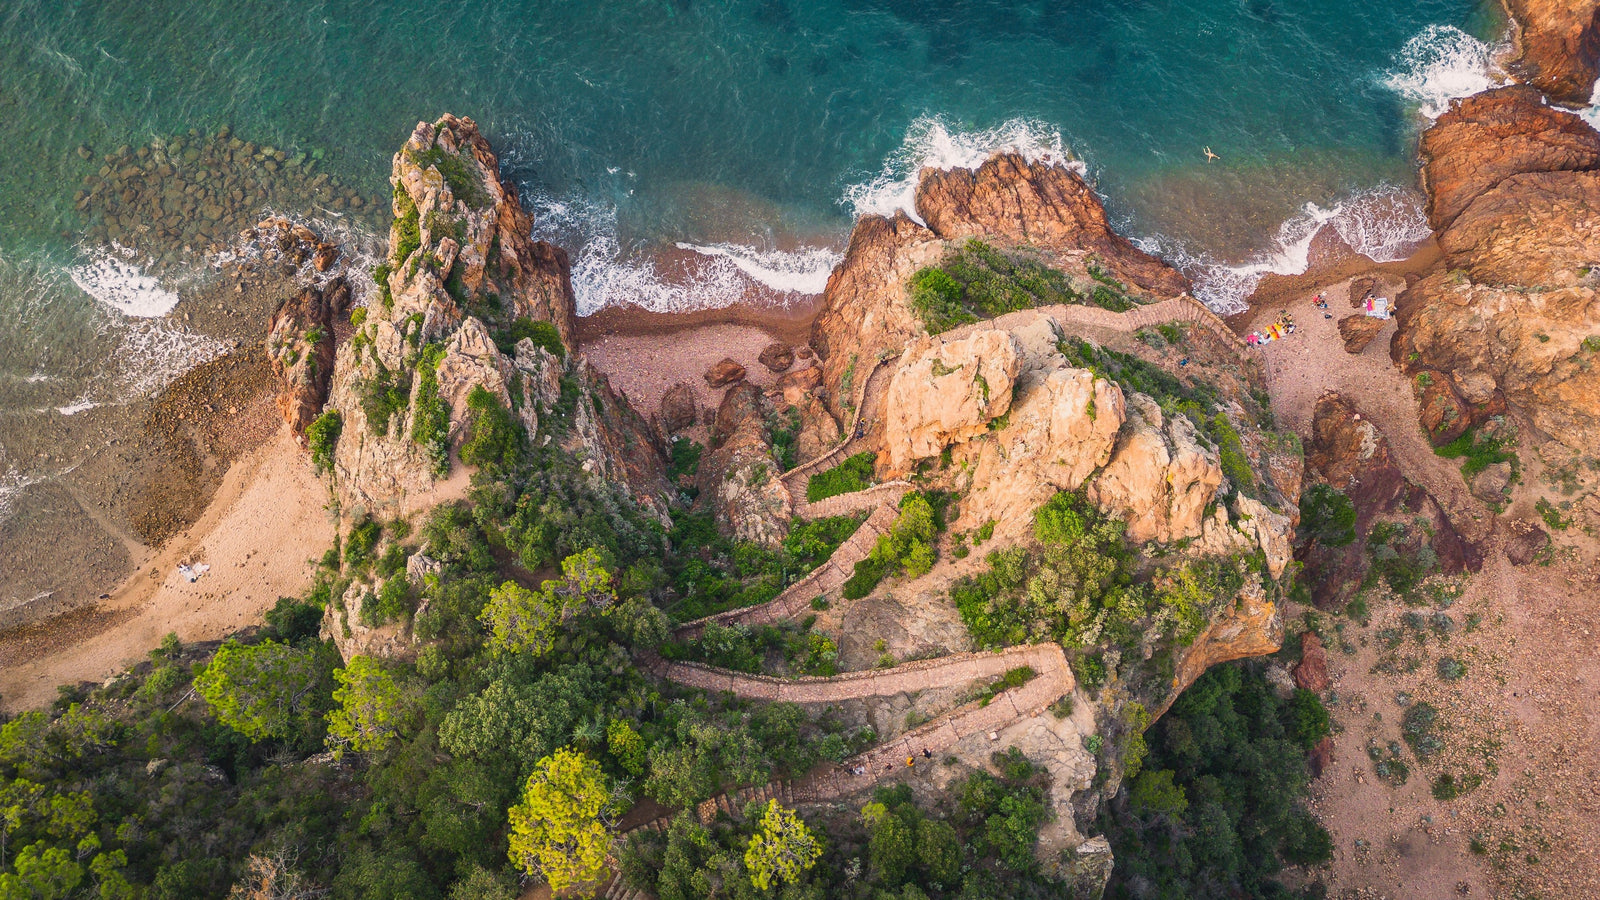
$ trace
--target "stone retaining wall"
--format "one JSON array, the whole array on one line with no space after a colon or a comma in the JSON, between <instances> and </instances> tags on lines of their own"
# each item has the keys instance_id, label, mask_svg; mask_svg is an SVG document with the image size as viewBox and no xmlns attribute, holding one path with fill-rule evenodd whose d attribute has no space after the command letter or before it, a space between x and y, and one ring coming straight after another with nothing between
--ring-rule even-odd
<instances>
[{"instance_id":1,"label":"stone retaining wall","mask_svg":"<svg viewBox=\"0 0 1600 900\"><path fill-rule=\"evenodd\" d=\"M729 692L741 697L775 702L828 703L961 685L982 678L997 677L1012 669L1029 666L1041 677L1068 671L1064 653L1057 643L1015 647L988 653L959 653L934 659L914 661L890 668L848 673L831 677L802 677L790 679L741 673L697 663L650 660L644 666L656 675L672 682L715 692Z\"/></svg>"}]
</instances>

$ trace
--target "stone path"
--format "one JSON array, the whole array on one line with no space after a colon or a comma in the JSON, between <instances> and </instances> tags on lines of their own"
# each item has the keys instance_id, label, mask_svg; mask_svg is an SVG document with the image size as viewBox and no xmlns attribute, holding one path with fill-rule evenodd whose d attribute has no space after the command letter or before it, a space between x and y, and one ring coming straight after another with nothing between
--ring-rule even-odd
<instances>
[{"instance_id":1,"label":"stone path","mask_svg":"<svg viewBox=\"0 0 1600 900\"><path fill-rule=\"evenodd\" d=\"M707 623L714 622L725 626L734 624L759 625L791 620L811 609L811 602L815 597L833 595L853 574L856 563L865 558L898 517L898 512L892 507L879 504L857 530L837 548L827 561L767 603L726 611L689 622L675 629L675 637L686 640L698 637Z\"/></svg>"},{"instance_id":2,"label":"stone path","mask_svg":"<svg viewBox=\"0 0 1600 900\"><path fill-rule=\"evenodd\" d=\"M745 698L804 703L827 703L958 685L1025 666L1035 669L1035 677L988 700L973 702L837 764L823 767L794 782L775 782L722 795L701 803L697 811L703 823L720 813L739 814L748 802L775 798L786 805L821 802L855 794L904 769L933 764L923 752L939 757L967 736L994 733L1019 719L1041 714L1051 704L1074 689L1075 681L1060 645L1043 643L989 653L960 653L937 659L916 661L887 669L850 673L829 678L784 679L731 672L695 663L668 663L657 658L644 661L644 669L668 680L711 691L726 691ZM668 815L638 827L663 832L672 817Z\"/></svg>"}]
</instances>

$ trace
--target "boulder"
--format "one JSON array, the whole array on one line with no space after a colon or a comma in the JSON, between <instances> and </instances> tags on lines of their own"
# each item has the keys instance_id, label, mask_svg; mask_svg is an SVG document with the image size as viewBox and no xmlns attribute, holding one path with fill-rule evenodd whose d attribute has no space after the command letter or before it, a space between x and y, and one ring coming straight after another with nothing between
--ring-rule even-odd
<instances>
[{"instance_id":1,"label":"boulder","mask_svg":"<svg viewBox=\"0 0 1600 900\"><path fill-rule=\"evenodd\" d=\"M1361 313L1345 317L1339 320L1338 327L1346 352L1355 355L1362 353L1383 328L1388 321Z\"/></svg>"},{"instance_id":2,"label":"boulder","mask_svg":"<svg viewBox=\"0 0 1600 900\"><path fill-rule=\"evenodd\" d=\"M788 405L797 405L812 394L821 385L822 370L813 364L784 373L777 379L773 389L776 398Z\"/></svg>"},{"instance_id":3,"label":"boulder","mask_svg":"<svg viewBox=\"0 0 1600 900\"><path fill-rule=\"evenodd\" d=\"M660 408L660 421L665 434L670 435L694 426L699 420L699 402L694 388L688 382L679 382L671 387L662 397Z\"/></svg>"},{"instance_id":4,"label":"boulder","mask_svg":"<svg viewBox=\"0 0 1600 900\"><path fill-rule=\"evenodd\" d=\"M709 368L703 376L709 387L720 388L744 379L746 375L746 369L730 358L725 358Z\"/></svg>"},{"instance_id":5,"label":"boulder","mask_svg":"<svg viewBox=\"0 0 1600 900\"><path fill-rule=\"evenodd\" d=\"M1495 504L1502 503L1506 500L1511 481L1512 469L1510 462L1502 462L1489 465L1475 475L1470 482L1470 488L1473 495L1484 503Z\"/></svg>"},{"instance_id":6,"label":"boulder","mask_svg":"<svg viewBox=\"0 0 1600 900\"><path fill-rule=\"evenodd\" d=\"M703 457L698 475L700 481L699 508L710 512L719 530L731 539L752 541L770 547L777 546L787 534L794 508L788 491L780 478L781 470L774 455L768 423L773 407L760 388L742 380L727 391L717 410L708 453Z\"/></svg>"},{"instance_id":7,"label":"boulder","mask_svg":"<svg viewBox=\"0 0 1600 900\"><path fill-rule=\"evenodd\" d=\"M785 372L792 366L795 360L795 352L790 346L782 342L773 342L766 346L759 355L758 359L761 364L776 374Z\"/></svg>"},{"instance_id":8,"label":"boulder","mask_svg":"<svg viewBox=\"0 0 1600 900\"><path fill-rule=\"evenodd\" d=\"M1009 331L979 330L962 339L948 341L926 336L908 345L890 381L882 406L885 425L885 441L891 469L905 473L916 460L937 455L947 446L984 433L990 421L1010 409L1013 385L1020 368L1021 348Z\"/></svg>"},{"instance_id":9,"label":"boulder","mask_svg":"<svg viewBox=\"0 0 1600 900\"><path fill-rule=\"evenodd\" d=\"M1526 565L1534 561L1538 556L1550 543L1550 536L1543 528L1529 520L1511 520L1505 526L1506 536L1504 549L1509 561L1518 566Z\"/></svg>"},{"instance_id":10,"label":"boulder","mask_svg":"<svg viewBox=\"0 0 1600 900\"><path fill-rule=\"evenodd\" d=\"M1293 672L1296 687L1320 694L1327 690L1331 684L1327 670L1326 652L1319 636L1314 632L1307 631L1301 635L1301 659L1295 666Z\"/></svg>"}]
</instances>

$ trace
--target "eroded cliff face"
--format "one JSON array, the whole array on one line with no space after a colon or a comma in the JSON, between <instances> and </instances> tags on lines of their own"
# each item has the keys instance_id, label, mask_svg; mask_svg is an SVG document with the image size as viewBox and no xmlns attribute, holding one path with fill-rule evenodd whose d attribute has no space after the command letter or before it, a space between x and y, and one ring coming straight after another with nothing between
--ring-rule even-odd
<instances>
[{"instance_id":1,"label":"eroded cliff face","mask_svg":"<svg viewBox=\"0 0 1600 900\"><path fill-rule=\"evenodd\" d=\"M664 518L668 490L659 440L654 431L575 350L573 299L565 251L530 239L531 222L511 185L500 180L497 160L472 120L447 115L433 124L420 123L393 161L394 213L388 258L376 271L380 295L355 315L356 334L338 349L328 403L344 420L333 466L335 496L346 516L389 516L424 509L464 490L467 474L455 454L476 417L467 399L478 389L515 414L535 442L559 438L563 447L579 457L590 474L622 485L647 509ZM544 337L533 339L539 323L548 323Z\"/></svg>"},{"instance_id":2,"label":"eroded cliff face","mask_svg":"<svg viewBox=\"0 0 1600 900\"><path fill-rule=\"evenodd\" d=\"M1519 26L1520 55L1510 64L1513 72L1557 101L1576 105L1588 103L1600 68L1600 3L1595 0L1505 0L1507 8Z\"/></svg>"},{"instance_id":3,"label":"eroded cliff face","mask_svg":"<svg viewBox=\"0 0 1600 900\"><path fill-rule=\"evenodd\" d=\"M846 408L881 356L898 352L908 340L926 332L910 304L905 284L920 269L938 263L948 248L975 236L998 247L1027 246L1045 255L1051 266L1092 285L1096 274L1125 284L1135 296L1168 297L1188 291L1188 279L1114 232L1095 193L1073 169L1031 162L1012 152L993 156L976 170L924 170L916 195L916 220L901 211L892 218L866 216L856 224L843 262L831 274L812 333L812 345L821 356L827 402L834 416L847 419Z\"/></svg>"},{"instance_id":4,"label":"eroded cliff face","mask_svg":"<svg viewBox=\"0 0 1600 900\"><path fill-rule=\"evenodd\" d=\"M1397 364L1432 391L1424 399L1426 423L1436 443L1444 442L1510 406L1539 431L1575 450L1600 446L1600 275L1592 270L1600 255L1600 170L1600 136L1577 116L1543 106L1535 91L1512 87L1458 102L1424 137L1425 176L1444 263L1401 295L1392 353Z\"/></svg>"}]
</instances>

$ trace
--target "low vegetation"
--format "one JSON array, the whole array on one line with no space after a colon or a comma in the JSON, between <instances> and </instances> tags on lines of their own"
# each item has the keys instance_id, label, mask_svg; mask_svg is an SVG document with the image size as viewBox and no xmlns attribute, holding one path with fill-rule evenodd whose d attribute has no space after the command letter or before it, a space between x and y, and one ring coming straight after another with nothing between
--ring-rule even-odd
<instances>
[{"instance_id":1,"label":"low vegetation","mask_svg":"<svg viewBox=\"0 0 1600 900\"><path fill-rule=\"evenodd\" d=\"M1090 302L1113 311L1124 311L1136 305L1123 285L1096 267L1091 266L1092 285L1080 290L1069 276L1030 253L1021 250L1005 252L974 238L948 252L938 266L924 268L913 275L909 285L912 306L930 333L938 334L964 324L1018 310L1050 305Z\"/></svg>"},{"instance_id":2,"label":"low vegetation","mask_svg":"<svg viewBox=\"0 0 1600 900\"><path fill-rule=\"evenodd\" d=\"M832 468L811 475L807 483L806 500L815 503L833 496L864 490L873 484L876 455L870 451L850 456Z\"/></svg>"},{"instance_id":3,"label":"low vegetation","mask_svg":"<svg viewBox=\"0 0 1600 900\"><path fill-rule=\"evenodd\" d=\"M910 492L900 502L900 516L887 532L881 536L866 558L856 563L853 574L842 587L842 595L847 599L858 599L871 593L883 579L892 575L916 578L927 573L937 559L936 539L943 527L942 514L928 495L921 492Z\"/></svg>"},{"instance_id":4,"label":"low vegetation","mask_svg":"<svg viewBox=\"0 0 1600 900\"><path fill-rule=\"evenodd\" d=\"M1043 772L1014 750L994 757L998 776L981 770L956 783L932 809L917 805L908 786L880 787L856 815L826 821L827 841L815 837L825 823L787 819L775 824L773 806L753 804L737 818L722 817L705 827L686 813L675 818L664 834L640 832L619 853L626 882L665 900L697 900L711 896L742 900L770 897L813 900L925 900L974 897L1046 898L1059 895L1060 888L1040 878L1033 851L1039 828L1049 821ZM775 857L794 863L773 868L764 862ZM771 853L773 847L788 848L786 853Z\"/></svg>"}]
</instances>

